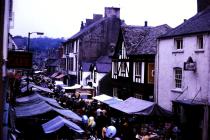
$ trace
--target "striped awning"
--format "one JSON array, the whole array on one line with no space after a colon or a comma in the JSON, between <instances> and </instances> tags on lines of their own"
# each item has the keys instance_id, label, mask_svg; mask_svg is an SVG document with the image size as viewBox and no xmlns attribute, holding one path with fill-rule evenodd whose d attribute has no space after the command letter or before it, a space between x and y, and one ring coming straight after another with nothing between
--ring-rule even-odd
<instances>
[{"instance_id":1,"label":"striped awning","mask_svg":"<svg viewBox=\"0 0 210 140\"><path fill-rule=\"evenodd\" d=\"M57 79L63 78L65 75L63 74L61 74L55 77Z\"/></svg>"}]
</instances>

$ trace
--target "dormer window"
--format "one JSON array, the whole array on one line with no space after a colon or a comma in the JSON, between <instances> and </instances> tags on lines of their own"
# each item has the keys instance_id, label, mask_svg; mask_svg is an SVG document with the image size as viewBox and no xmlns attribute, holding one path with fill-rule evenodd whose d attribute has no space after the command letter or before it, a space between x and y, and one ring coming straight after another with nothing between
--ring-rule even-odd
<instances>
[{"instance_id":1,"label":"dormer window","mask_svg":"<svg viewBox=\"0 0 210 140\"><path fill-rule=\"evenodd\" d=\"M198 36L197 37L197 49L203 49L203 44L204 46L203 41L203 37L204 36L200 35Z\"/></svg>"},{"instance_id":2,"label":"dormer window","mask_svg":"<svg viewBox=\"0 0 210 140\"><path fill-rule=\"evenodd\" d=\"M175 41L175 49L178 50L182 50L183 48L183 39L181 38L176 38Z\"/></svg>"}]
</instances>

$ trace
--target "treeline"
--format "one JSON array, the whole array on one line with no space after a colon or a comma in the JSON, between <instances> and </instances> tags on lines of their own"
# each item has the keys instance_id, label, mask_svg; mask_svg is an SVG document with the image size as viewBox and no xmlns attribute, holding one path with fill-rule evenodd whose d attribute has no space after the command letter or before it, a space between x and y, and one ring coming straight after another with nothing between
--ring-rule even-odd
<instances>
[{"instance_id":1,"label":"treeline","mask_svg":"<svg viewBox=\"0 0 210 140\"><path fill-rule=\"evenodd\" d=\"M60 46L63 41L64 43L65 39L63 38L51 38L45 37L41 37L39 38L30 38L30 49L31 51L35 50L38 51L38 50L42 51L52 48L56 48ZM14 36L13 39L20 50L21 49L26 49L27 47L28 42L28 38L26 37L18 36Z\"/></svg>"}]
</instances>

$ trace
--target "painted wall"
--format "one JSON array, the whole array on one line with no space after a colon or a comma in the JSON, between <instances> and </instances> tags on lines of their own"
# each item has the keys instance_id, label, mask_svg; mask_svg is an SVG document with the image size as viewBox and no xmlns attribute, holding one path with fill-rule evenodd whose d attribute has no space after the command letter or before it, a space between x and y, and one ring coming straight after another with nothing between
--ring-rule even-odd
<instances>
[{"instance_id":1,"label":"painted wall","mask_svg":"<svg viewBox=\"0 0 210 140\"><path fill-rule=\"evenodd\" d=\"M166 109L171 110L172 108L172 100L174 100L179 96L178 100L189 99L193 99L197 94L196 100L209 100L208 92L210 88L209 83L210 74L209 70L210 66L210 58L209 54L210 40L210 35L204 35L204 50L197 50L197 36L193 36L183 37L183 49L179 52L175 50L174 39L168 39L160 40L158 46L158 50L156 68L156 100L158 104ZM195 72L191 71L182 71L183 78L182 87L181 89L175 89L174 72L173 68L178 67L183 69L184 65L190 55L197 64L197 69Z\"/></svg>"},{"instance_id":2,"label":"painted wall","mask_svg":"<svg viewBox=\"0 0 210 140\"><path fill-rule=\"evenodd\" d=\"M85 79L92 73L90 72L82 72L82 81L80 78L80 84L84 86L86 86L88 83L89 82Z\"/></svg>"},{"instance_id":3,"label":"painted wall","mask_svg":"<svg viewBox=\"0 0 210 140\"><path fill-rule=\"evenodd\" d=\"M93 87L95 87L96 91L96 96L100 94L99 91L98 87L99 88L100 88L99 85L99 81L107 74L105 73L97 73L97 78L95 84L93 81Z\"/></svg>"}]
</instances>

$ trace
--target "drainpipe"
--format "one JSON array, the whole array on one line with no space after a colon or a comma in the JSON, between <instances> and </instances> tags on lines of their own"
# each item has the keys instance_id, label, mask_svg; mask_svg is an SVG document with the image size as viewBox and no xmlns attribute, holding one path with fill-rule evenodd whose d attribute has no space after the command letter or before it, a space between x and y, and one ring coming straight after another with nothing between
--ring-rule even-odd
<instances>
[{"instance_id":1,"label":"drainpipe","mask_svg":"<svg viewBox=\"0 0 210 140\"><path fill-rule=\"evenodd\" d=\"M79 79L80 81L79 75L79 53L80 43L80 39L78 39L76 43L76 51L77 57L76 55L77 59L77 63L76 61L77 65L76 70L77 75L76 73L77 77L77 83L80 84L80 83Z\"/></svg>"},{"instance_id":2,"label":"drainpipe","mask_svg":"<svg viewBox=\"0 0 210 140\"><path fill-rule=\"evenodd\" d=\"M155 85L154 89L155 95L155 101L154 99L155 103L159 104L158 103L158 88L159 74L159 39L157 39L157 50L155 58Z\"/></svg>"}]
</instances>

